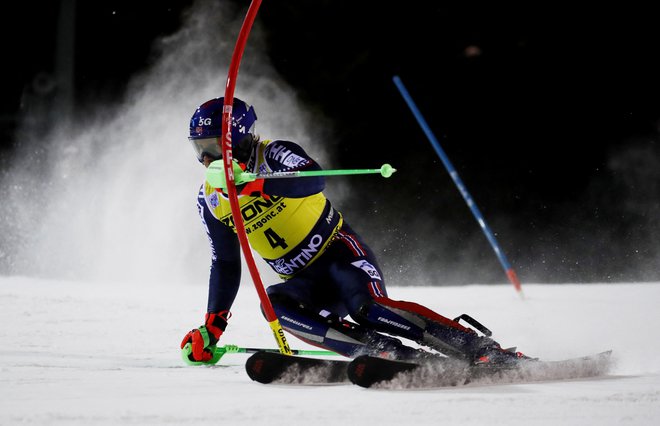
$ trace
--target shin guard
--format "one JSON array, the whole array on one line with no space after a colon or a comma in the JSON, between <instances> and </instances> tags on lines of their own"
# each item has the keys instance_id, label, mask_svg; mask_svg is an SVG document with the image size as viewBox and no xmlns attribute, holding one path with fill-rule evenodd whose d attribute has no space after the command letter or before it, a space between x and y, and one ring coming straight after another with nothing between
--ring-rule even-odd
<instances>
[{"instance_id":1,"label":"shin guard","mask_svg":"<svg viewBox=\"0 0 660 426\"><path fill-rule=\"evenodd\" d=\"M313 345L328 349L351 358L364 354L380 356L395 359L412 359L418 355L419 351L404 345L399 339L384 335L343 319L336 315L323 310L318 313L285 297L271 296L273 306L283 328L302 340Z\"/></svg>"},{"instance_id":2,"label":"shin guard","mask_svg":"<svg viewBox=\"0 0 660 426\"><path fill-rule=\"evenodd\" d=\"M372 302L364 305L360 311L360 323L366 321L379 331L409 339L450 356L465 358L470 358L478 348L493 341L487 337L480 336L473 330L463 326L456 321L445 317L421 305L411 302L397 301L384 297L379 297Z\"/></svg>"}]
</instances>

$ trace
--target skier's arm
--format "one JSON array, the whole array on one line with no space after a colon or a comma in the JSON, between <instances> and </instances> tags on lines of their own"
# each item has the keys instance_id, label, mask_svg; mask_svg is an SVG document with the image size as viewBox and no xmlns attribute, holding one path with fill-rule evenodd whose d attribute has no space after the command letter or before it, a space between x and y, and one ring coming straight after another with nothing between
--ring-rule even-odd
<instances>
[{"instance_id":1,"label":"skier's arm","mask_svg":"<svg viewBox=\"0 0 660 426\"><path fill-rule=\"evenodd\" d=\"M190 347L189 360L195 362L211 362L214 354L213 348L226 328L232 306L239 288L241 272L240 255L240 247L236 236L231 229L214 218L206 205L202 191L198 198L198 209L207 233L211 247L212 259L210 272L207 311L203 325L187 333L181 343L182 350L188 343Z\"/></svg>"},{"instance_id":2,"label":"skier's arm","mask_svg":"<svg viewBox=\"0 0 660 426\"><path fill-rule=\"evenodd\" d=\"M298 145L289 141L272 141L267 147L264 154L267 164L274 172L297 171L315 171L323 169ZM300 198L312 195L321 192L325 186L325 180L323 176L317 176L315 177L287 178L283 179L267 179L263 180L263 193L269 195L276 195L291 198Z\"/></svg>"},{"instance_id":3,"label":"skier's arm","mask_svg":"<svg viewBox=\"0 0 660 426\"><path fill-rule=\"evenodd\" d=\"M211 263L209 281L207 312L214 313L226 311L230 311L238 291L241 275L240 248L237 236L230 228L214 218L204 203L200 212L203 216L203 222L205 226L211 247Z\"/></svg>"}]
</instances>

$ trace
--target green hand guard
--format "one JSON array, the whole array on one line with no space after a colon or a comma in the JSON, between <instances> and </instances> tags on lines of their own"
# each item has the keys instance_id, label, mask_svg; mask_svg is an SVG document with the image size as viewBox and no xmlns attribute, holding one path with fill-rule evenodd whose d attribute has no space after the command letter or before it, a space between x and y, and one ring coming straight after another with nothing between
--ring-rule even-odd
<instances>
[{"instance_id":1,"label":"green hand guard","mask_svg":"<svg viewBox=\"0 0 660 426\"><path fill-rule=\"evenodd\" d=\"M213 365L217 364L225 352L224 348L219 348L215 345L208 346L208 349L213 352L213 356L210 360L206 361L194 361L190 360L189 356L192 352L192 343L187 343L181 351L182 358L186 364L191 365Z\"/></svg>"},{"instance_id":2,"label":"green hand guard","mask_svg":"<svg viewBox=\"0 0 660 426\"><path fill-rule=\"evenodd\" d=\"M226 192L227 187L226 183L223 159L211 162L206 171L206 181L214 188L219 188ZM253 174L243 172L238 163L234 159L233 164L234 181L236 186L256 180Z\"/></svg>"}]
</instances>

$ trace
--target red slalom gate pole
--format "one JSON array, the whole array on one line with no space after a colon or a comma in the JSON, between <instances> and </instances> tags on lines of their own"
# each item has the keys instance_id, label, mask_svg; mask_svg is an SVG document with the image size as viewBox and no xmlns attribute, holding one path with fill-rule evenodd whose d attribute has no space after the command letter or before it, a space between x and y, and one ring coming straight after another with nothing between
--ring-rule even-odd
<instances>
[{"instance_id":1,"label":"red slalom gate pole","mask_svg":"<svg viewBox=\"0 0 660 426\"><path fill-rule=\"evenodd\" d=\"M229 69L224 97L222 131L222 137L220 143L224 161L224 170L227 186L228 197L230 202L231 210L238 239L267 320L277 342L280 352L292 356L292 351L287 342L285 335L266 292L257 267L255 263L245 230L239 204L233 171L232 141L230 128L231 124L234 94L238 72L246 43L262 0L253 0L250 5L240 31L231 60Z\"/></svg>"}]
</instances>

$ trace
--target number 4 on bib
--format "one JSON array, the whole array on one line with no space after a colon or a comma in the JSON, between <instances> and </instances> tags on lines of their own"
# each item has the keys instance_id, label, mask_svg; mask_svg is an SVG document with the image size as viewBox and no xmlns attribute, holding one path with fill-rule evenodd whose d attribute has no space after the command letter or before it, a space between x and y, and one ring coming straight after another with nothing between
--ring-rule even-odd
<instances>
[{"instance_id":1,"label":"number 4 on bib","mask_svg":"<svg viewBox=\"0 0 660 426\"><path fill-rule=\"evenodd\" d=\"M285 241L285 239L279 236L276 232L271 229L273 228L269 228L264 231L265 236L272 248L280 247L285 250L288 246Z\"/></svg>"}]
</instances>

